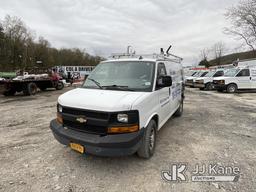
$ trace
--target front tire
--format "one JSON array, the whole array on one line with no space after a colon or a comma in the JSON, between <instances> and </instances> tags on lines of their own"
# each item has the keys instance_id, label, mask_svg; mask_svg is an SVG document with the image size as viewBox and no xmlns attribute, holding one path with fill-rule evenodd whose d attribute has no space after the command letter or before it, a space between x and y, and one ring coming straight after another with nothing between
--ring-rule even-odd
<instances>
[{"instance_id":1,"label":"front tire","mask_svg":"<svg viewBox=\"0 0 256 192\"><path fill-rule=\"evenodd\" d=\"M137 152L138 156L145 159L148 159L152 157L154 153L155 149L156 141L156 134L157 126L155 121L153 120L151 120L148 125L145 129L145 132L143 137L141 146L140 147Z\"/></svg>"},{"instance_id":2,"label":"front tire","mask_svg":"<svg viewBox=\"0 0 256 192\"><path fill-rule=\"evenodd\" d=\"M237 85L235 84L229 84L227 87L227 92L230 93L236 93L237 91Z\"/></svg>"},{"instance_id":3,"label":"front tire","mask_svg":"<svg viewBox=\"0 0 256 192\"><path fill-rule=\"evenodd\" d=\"M60 81L57 83L56 90L62 90L64 87L64 83Z\"/></svg>"},{"instance_id":4,"label":"front tire","mask_svg":"<svg viewBox=\"0 0 256 192\"><path fill-rule=\"evenodd\" d=\"M205 90L210 91L212 91L214 89L214 85L211 83L207 83L206 86Z\"/></svg>"}]
</instances>

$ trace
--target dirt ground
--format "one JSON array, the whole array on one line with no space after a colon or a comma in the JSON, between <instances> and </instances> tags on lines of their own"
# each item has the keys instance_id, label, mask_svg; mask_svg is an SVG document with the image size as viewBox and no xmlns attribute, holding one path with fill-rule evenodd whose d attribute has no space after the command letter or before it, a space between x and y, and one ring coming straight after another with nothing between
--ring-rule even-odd
<instances>
[{"instance_id":1,"label":"dirt ground","mask_svg":"<svg viewBox=\"0 0 256 192\"><path fill-rule=\"evenodd\" d=\"M80 154L58 143L54 138L49 128L49 123L56 115L56 101L59 95L71 88L67 88L62 91L48 91L29 97L20 96L10 97L0 97L0 190L5 192L12 191L65 191L69 192L76 191L178 191L184 192L189 191L200 192L213 191L246 191L250 192L255 191L256 183L256 93L243 93L232 95L213 92L205 92L187 88L184 115L180 118L171 118L158 134L156 151L153 157L149 160L140 159L135 155L127 157L111 158L106 158ZM221 165L239 166L241 174L238 182L219 182L215 183L207 182L194 182L188 181L184 183L169 183L162 180L161 171L167 169L173 163L184 162L191 166L204 163L217 163Z\"/></svg>"}]
</instances>

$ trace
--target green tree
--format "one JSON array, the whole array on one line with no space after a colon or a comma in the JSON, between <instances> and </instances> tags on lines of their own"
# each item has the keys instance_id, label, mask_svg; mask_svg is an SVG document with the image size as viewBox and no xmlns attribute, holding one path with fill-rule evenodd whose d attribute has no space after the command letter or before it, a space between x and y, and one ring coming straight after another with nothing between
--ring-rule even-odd
<instances>
[{"instance_id":1,"label":"green tree","mask_svg":"<svg viewBox=\"0 0 256 192\"><path fill-rule=\"evenodd\" d=\"M199 62L199 66L205 66L206 68L210 67L210 64L207 59L204 59Z\"/></svg>"}]
</instances>

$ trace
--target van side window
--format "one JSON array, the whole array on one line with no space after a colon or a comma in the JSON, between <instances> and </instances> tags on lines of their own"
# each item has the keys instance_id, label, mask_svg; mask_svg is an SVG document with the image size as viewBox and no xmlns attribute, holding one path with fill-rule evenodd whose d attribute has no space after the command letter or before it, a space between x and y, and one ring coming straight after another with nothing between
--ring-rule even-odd
<instances>
[{"instance_id":1,"label":"van side window","mask_svg":"<svg viewBox=\"0 0 256 192\"><path fill-rule=\"evenodd\" d=\"M164 64L165 63L160 63L158 64L157 77L164 76L166 76L167 75L166 68Z\"/></svg>"},{"instance_id":2,"label":"van side window","mask_svg":"<svg viewBox=\"0 0 256 192\"><path fill-rule=\"evenodd\" d=\"M222 71L217 71L214 75L213 77L219 77L224 75L224 72Z\"/></svg>"},{"instance_id":3,"label":"van side window","mask_svg":"<svg viewBox=\"0 0 256 192\"><path fill-rule=\"evenodd\" d=\"M237 77L250 76L250 70L248 69L244 69L240 71L237 75Z\"/></svg>"}]
</instances>

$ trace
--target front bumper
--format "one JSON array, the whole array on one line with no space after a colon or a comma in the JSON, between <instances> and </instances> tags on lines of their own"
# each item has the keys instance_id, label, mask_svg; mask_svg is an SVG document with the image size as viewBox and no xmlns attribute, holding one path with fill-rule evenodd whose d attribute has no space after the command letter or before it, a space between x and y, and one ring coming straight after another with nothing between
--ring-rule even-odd
<instances>
[{"instance_id":1,"label":"front bumper","mask_svg":"<svg viewBox=\"0 0 256 192\"><path fill-rule=\"evenodd\" d=\"M214 88L217 90L226 90L227 89L227 85L223 84L218 84L214 83Z\"/></svg>"},{"instance_id":2,"label":"front bumper","mask_svg":"<svg viewBox=\"0 0 256 192\"><path fill-rule=\"evenodd\" d=\"M186 81L185 84L187 86L194 87L194 83L190 81Z\"/></svg>"},{"instance_id":3,"label":"front bumper","mask_svg":"<svg viewBox=\"0 0 256 192\"><path fill-rule=\"evenodd\" d=\"M197 88L205 88L205 84L203 83L194 83L194 87Z\"/></svg>"},{"instance_id":4,"label":"front bumper","mask_svg":"<svg viewBox=\"0 0 256 192\"><path fill-rule=\"evenodd\" d=\"M99 156L118 156L131 155L135 153L139 148L141 144L144 133L144 128L137 132L124 134L120 134L101 136L102 135L90 134L81 132L70 129L65 128L55 120L52 120L50 124L51 129L55 138L62 144L69 146L71 142L81 144L85 149L85 153L91 154Z\"/></svg>"}]
</instances>

